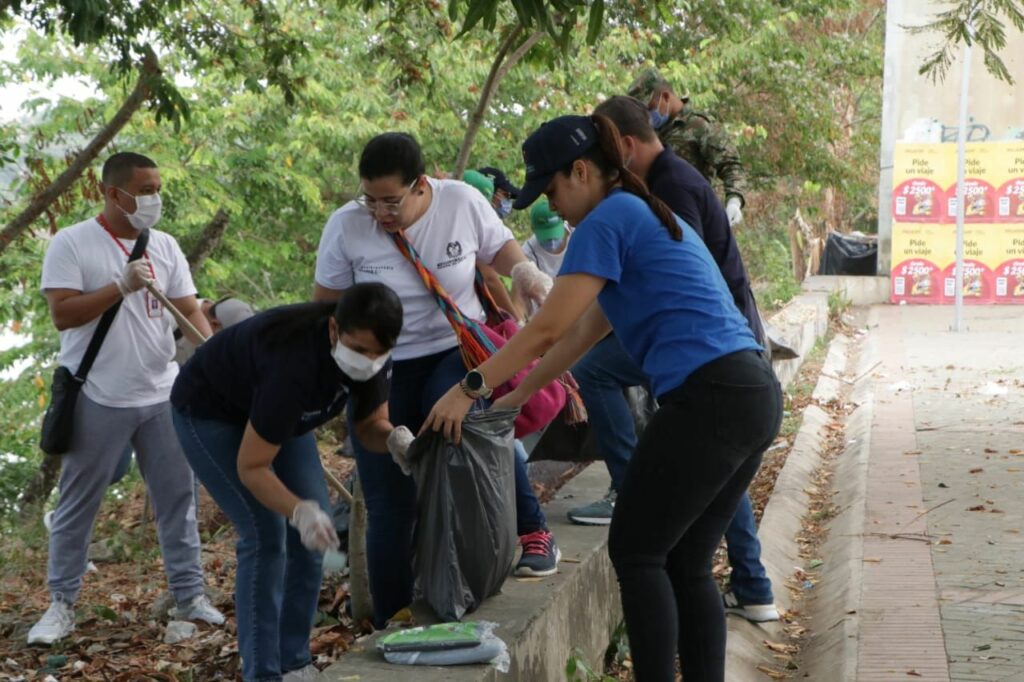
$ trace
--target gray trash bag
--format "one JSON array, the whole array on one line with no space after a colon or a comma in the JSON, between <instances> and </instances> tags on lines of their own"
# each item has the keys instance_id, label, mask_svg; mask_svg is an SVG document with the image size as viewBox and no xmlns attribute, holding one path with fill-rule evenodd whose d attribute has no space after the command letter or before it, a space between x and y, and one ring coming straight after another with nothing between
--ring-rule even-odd
<instances>
[{"instance_id":1,"label":"gray trash bag","mask_svg":"<svg viewBox=\"0 0 1024 682\"><path fill-rule=\"evenodd\" d=\"M514 458L514 420L519 410L471 412L462 424L461 443L457 446L433 431L416 439L410 447L408 454L418 492L414 567L418 592L443 621L458 620L475 609L487 598L498 593L512 566L517 545Z\"/></svg>"}]
</instances>

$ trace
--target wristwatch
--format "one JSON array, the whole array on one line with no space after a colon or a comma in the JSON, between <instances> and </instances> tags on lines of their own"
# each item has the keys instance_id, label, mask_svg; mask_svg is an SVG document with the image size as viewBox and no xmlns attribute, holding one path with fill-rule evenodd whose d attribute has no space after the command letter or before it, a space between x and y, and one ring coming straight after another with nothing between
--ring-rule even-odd
<instances>
[{"instance_id":1,"label":"wristwatch","mask_svg":"<svg viewBox=\"0 0 1024 682\"><path fill-rule=\"evenodd\" d=\"M483 375L478 370L474 369L468 372L460 382L460 386L463 392L469 397L474 400L482 398L487 400L492 394L494 390L487 387Z\"/></svg>"}]
</instances>

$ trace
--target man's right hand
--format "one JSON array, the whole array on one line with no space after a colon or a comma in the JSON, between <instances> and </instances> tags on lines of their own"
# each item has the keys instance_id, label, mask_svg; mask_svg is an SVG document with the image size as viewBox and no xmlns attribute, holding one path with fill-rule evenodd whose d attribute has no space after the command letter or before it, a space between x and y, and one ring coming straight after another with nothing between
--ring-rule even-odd
<instances>
[{"instance_id":1,"label":"man's right hand","mask_svg":"<svg viewBox=\"0 0 1024 682\"><path fill-rule=\"evenodd\" d=\"M152 281L150 269L148 263L141 259L135 261L129 262L119 276L115 277L114 282L122 296L125 297L143 288Z\"/></svg>"},{"instance_id":2,"label":"man's right hand","mask_svg":"<svg viewBox=\"0 0 1024 682\"><path fill-rule=\"evenodd\" d=\"M302 500L295 505L289 523L299 531L301 542L308 549L315 552L323 553L329 549L337 550L340 543L331 519L321 508L317 502L312 500Z\"/></svg>"}]
</instances>

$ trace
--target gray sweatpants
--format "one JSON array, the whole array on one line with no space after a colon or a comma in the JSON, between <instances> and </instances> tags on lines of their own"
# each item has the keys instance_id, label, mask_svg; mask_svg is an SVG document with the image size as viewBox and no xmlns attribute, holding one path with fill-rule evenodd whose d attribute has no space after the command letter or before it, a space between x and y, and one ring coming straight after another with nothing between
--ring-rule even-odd
<instances>
[{"instance_id":1,"label":"gray sweatpants","mask_svg":"<svg viewBox=\"0 0 1024 682\"><path fill-rule=\"evenodd\" d=\"M95 522L103 497L127 445L131 444L152 502L163 559L171 593L179 604L203 592L204 586L194 492L194 475L182 451L172 422L170 402L136 408L117 408L102 406L83 395L79 395L75 410L74 429L70 450L63 456L59 490L59 500L53 516L49 542L48 581L51 598L73 604L77 599L87 564L87 554Z\"/></svg>"}]
</instances>

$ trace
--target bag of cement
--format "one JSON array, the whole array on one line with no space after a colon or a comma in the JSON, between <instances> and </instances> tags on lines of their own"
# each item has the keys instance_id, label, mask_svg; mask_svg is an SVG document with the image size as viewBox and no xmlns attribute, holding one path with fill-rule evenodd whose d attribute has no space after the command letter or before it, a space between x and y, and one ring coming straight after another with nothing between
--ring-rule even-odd
<instances>
[{"instance_id":1,"label":"bag of cement","mask_svg":"<svg viewBox=\"0 0 1024 682\"><path fill-rule=\"evenodd\" d=\"M408 455L418 490L415 558L414 563L418 592L443 621L456 621L475 609L487 598L498 593L512 566L517 543L513 435L517 410L471 412L462 423L461 443L457 446L438 433L430 432L416 439L410 447Z\"/></svg>"},{"instance_id":2,"label":"bag of cement","mask_svg":"<svg viewBox=\"0 0 1024 682\"><path fill-rule=\"evenodd\" d=\"M506 644L500 638L493 634L496 624L488 622L465 622L461 623L445 623L402 630L382 637L377 643L377 648L388 663L406 665L427 665L436 666L490 663L501 672L508 672L510 660Z\"/></svg>"}]
</instances>

